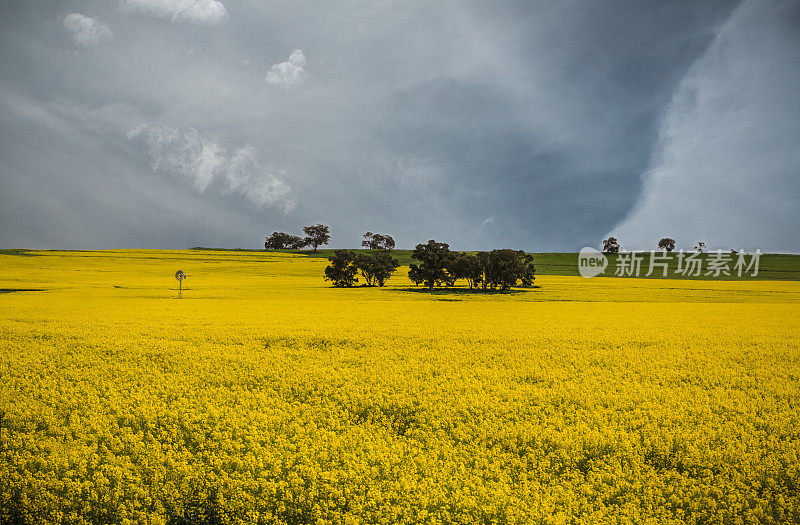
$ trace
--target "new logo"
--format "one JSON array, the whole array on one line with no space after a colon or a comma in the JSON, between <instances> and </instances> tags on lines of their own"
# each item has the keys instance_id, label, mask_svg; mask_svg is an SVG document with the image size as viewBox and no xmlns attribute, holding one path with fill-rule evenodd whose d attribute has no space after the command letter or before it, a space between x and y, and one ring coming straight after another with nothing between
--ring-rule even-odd
<instances>
[{"instance_id":1,"label":"new logo","mask_svg":"<svg viewBox=\"0 0 800 525\"><path fill-rule=\"evenodd\" d=\"M585 247L580 250L578 260L578 266L580 275L585 278L589 278L602 274L608 265L608 259L603 253L592 247Z\"/></svg>"}]
</instances>

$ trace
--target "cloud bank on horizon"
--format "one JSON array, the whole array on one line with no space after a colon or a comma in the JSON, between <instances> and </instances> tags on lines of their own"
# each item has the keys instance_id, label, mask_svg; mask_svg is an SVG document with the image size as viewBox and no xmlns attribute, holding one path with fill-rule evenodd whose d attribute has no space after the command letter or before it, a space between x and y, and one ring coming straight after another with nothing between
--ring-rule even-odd
<instances>
[{"instance_id":1,"label":"cloud bank on horizon","mask_svg":"<svg viewBox=\"0 0 800 525\"><path fill-rule=\"evenodd\" d=\"M200 0L130 0L39 4L14 0L0 6L0 229L0 247L75 248L228 246L260 247L264 234L322 221L332 224L334 247L357 247L364 230L387 232L404 248L434 237L458 249L516 248L537 251L576 251L613 233L627 249L651 249L662 235L676 238L680 248L704 241L711 247L800 252L800 238L794 233L800 214L800 3L789 1L636 2L575 0L531 3L520 0L491 6L423 2L315 3Z\"/></svg>"},{"instance_id":2,"label":"cloud bank on horizon","mask_svg":"<svg viewBox=\"0 0 800 525\"><path fill-rule=\"evenodd\" d=\"M800 103L788 103L800 93L800 34L797 30L797 8L788 4L758 2L751 0L742 4L720 28L710 47L692 67L681 83L663 119L653 164L648 172L640 200L629 216L612 231L629 249L653 249L660 232L680 240L683 247L690 248L698 241L707 241L711 249L747 248L771 251L798 250L800 237L792 232L800 221Z\"/></svg>"}]
</instances>

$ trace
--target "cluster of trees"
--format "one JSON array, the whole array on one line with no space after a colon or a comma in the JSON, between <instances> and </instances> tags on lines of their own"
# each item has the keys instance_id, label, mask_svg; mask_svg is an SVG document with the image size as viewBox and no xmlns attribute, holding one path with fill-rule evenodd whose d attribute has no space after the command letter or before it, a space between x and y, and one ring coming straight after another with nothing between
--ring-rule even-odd
<instances>
[{"instance_id":1,"label":"cluster of trees","mask_svg":"<svg viewBox=\"0 0 800 525\"><path fill-rule=\"evenodd\" d=\"M265 249L293 249L297 250L312 246L315 253L317 250L318 246L329 244L331 238L329 225L318 224L304 227L303 231L306 237L302 237L284 232L274 232L265 239ZM395 248L395 242L391 235L367 232L363 236L365 240L360 244L365 248L372 249L391 250Z\"/></svg>"},{"instance_id":2,"label":"cluster of trees","mask_svg":"<svg viewBox=\"0 0 800 525\"><path fill-rule=\"evenodd\" d=\"M410 264L409 277L415 284L421 284L433 291L435 286L453 286L458 279L465 279L470 289L483 288L506 290L519 284L524 287L531 287L535 279L535 268L532 255L509 249L499 249L488 252L471 253L450 251L448 244L430 240L425 244L418 244L411 257L421 264Z\"/></svg>"},{"instance_id":3,"label":"cluster of trees","mask_svg":"<svg viewBox=\"0 0 800 525\"><path fill-rule=\"evenodd\" d=\"M329 226L321 224L302 227L306 237L302 237L282 232L274 232L265 239L265 249L301 249L311 245L316 253L318 246L329 244L331 238Z\"/></svg>"},{"instance_id":4,"label":"cluster of trees","mask_svg":"<svg viewBox=\"0 0 800 525\"><path fill-rule=\"evenodd\" d=\"M335 250L333 256L329 257L330 264L325 269L325 279L332 281L335 287L353 287L358 281L357 272L366 280L366 286L377 286L382 287L393 274L399 266L399 262L386 251L374 253L356 253L350 250Z\"/></svg>"},{"instance_id":5,"label":"cluster of trees","mask_svg":"<svg viewBox=\"0 0 800 525\"><path fill-rule=\"evenodd\" d=\"M302 237L282 232L274 232L265 239L265 249L301 249L308 246L308 241Z\"/></svg>"},{"instance_id":6,"label":"cluster of trees","mask_svg":"<svg viewBox=\"0 0 800 525\"><path fill-rule=\"evenodd\" d=\"M424 244L418 244L413 252L412 257L420 264L410 264L409 277L417 286L421 284L432 290L437 286L453 286L459 278L466 280L470 289L487 288L505 290L518 285L525 287L532 287L535 277L535 270L533 256L522 251L502 249L485 252L471 253L450 251L448 244L431 240ZM336 250L329 260L331 264L325 268L325 279L332 281L335 287L353 287L358 281L358 272L365 280L367 286L383 286L399 266L398 261L391 256L388 250L375 253L357 253L350 250Z\"/></svg>"},{"instance_id":7,"label":"cluster of trees","mask_svg":"<svg viewBox=\"0 0 800 525\"><path fill-rule=\"evenodd\" d=\"M362 247L369 249L376 249L391 250L395 248L395 240L389 235L374 233L368 231L363 236L365 240L361 243Z\"/></svg>"}]
</instances>

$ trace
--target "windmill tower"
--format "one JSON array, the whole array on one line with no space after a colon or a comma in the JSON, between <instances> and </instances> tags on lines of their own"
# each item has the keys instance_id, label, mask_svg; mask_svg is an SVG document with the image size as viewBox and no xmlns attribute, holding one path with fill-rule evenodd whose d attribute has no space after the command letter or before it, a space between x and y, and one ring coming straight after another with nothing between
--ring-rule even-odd
<instances>
[{"instance_id":1,"label":"windmill tower","mask_svg":"<svg viewBox=\"0 0 800 525\"><path fill-rule=\"evenodd\" d=\"M177 279L179 283L179 298L181 298L182 292L182 281L186 279L188 277L182 270L178 270L175 274L176 281Z\"/></svg>"}]
</instances>

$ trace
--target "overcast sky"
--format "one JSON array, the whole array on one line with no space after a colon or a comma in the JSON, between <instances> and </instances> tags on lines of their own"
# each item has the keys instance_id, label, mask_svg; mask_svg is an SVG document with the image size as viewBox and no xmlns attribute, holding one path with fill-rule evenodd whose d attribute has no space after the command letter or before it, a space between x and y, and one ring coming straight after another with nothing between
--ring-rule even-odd
<instances>
[{"instance_id":1,"label":"overcast sky","mask_svg":"<svg viewBox=\"0 0 800 525\"><path fill-rule=\"evenodd\" d=\"M39 2L6 0L0 3L0 248L233 247L258 248L273 230L299 233L303 224L330 223L335 247L357 247L365 230L391 233L402 248L434 238L456 249L514 248L535 251L575 251L616 233L625 249L651 249L662 235L674 237L686 249L703 240L711 247L800 252L800 1L724 1L439 1L87 0Z\"/></svg>"}]
</instances>

